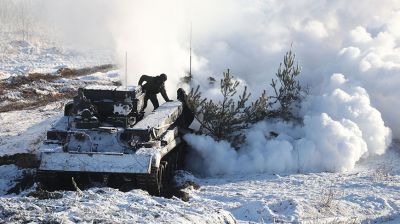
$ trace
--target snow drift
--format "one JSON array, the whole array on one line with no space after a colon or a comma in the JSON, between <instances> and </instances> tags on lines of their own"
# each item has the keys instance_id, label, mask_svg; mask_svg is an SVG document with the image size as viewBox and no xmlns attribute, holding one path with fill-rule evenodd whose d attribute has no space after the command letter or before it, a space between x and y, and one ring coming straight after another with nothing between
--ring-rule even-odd
<instances>
[{"instance_id":1,"label":"snow drift","mask_svg":"<svg viewBox=\"0 0 400 224\"><path fill-rule=\"evenodd\" d=\"M191 168L203 171L207 175L262 172L276 172L280 173L297 172L329 171L333 172L353 169L356 162L362 158L371 155L382 155L391 142L391 130L386 127L378 110L371 106L368 94L365 89L348 80L341 74L333 74L322 86L322 92L309 96L302 106L302 115L304 119L304 125L297 125L280 121L264 121L256 124L246 132L246 143L237 151L231 147L229 143L224 141L216 142L210 136L186 135L185 139L202 159L199 164L194 164ZM269 135L271 131L280 133L275 139Z\"/></svg>"}]
</instances>

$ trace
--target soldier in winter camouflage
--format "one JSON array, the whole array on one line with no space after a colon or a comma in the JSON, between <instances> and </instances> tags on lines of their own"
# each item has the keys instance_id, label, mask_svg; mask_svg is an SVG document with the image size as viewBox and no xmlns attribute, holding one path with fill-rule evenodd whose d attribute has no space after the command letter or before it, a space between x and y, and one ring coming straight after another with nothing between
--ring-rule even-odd
<instances>
[{"instance_id":1,"label":"soldier in winter camouflage","mask_svg":"<svg viewBox=\"0 0 400 224\"><path fill-rule=\"evenodd\" d=\"M152 76L142 75L138 83L142 88L142 89L145 93L144 106L143 104L142 112L147 106L147 100L148 102L149 98L153 105L154 109L158 108L159 107L159 103L157 98L157 94L160 92L166 102L170 102L173 101L169 99L166 92L165 87L165 81L167 80L167 76L165 74L161 74L161 75L153 77Z\"/></svg>"}]
</instances>

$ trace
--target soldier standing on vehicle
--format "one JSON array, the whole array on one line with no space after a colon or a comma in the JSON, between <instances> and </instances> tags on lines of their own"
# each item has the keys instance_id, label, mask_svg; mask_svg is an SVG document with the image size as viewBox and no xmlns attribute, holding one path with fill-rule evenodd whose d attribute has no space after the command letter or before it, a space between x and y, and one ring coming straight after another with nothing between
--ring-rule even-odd
<instances>
[{"instance_id":1,"label":"soldier standing on vehicle","mask_svg":"<svg viewBox=\"0 0 400 224\"><path fill-rule=\"evenodd\" d=\"M165 87L165 81L167 80L167 76L164 74L160 74L159 76L151 77L153 76L142 75L138 83L142 88L142 89L145 93L144 105L141 111L145 111L144 110L147 106L147 100L148 102L149 98L153 105L154 109L158 108L159 107L159 103L157 98L157 94L160 92L166 102L170 102L173 101L169 99L166 92ZM143 82L147 82L144 85Z\"/></svg>"}]
</instances>

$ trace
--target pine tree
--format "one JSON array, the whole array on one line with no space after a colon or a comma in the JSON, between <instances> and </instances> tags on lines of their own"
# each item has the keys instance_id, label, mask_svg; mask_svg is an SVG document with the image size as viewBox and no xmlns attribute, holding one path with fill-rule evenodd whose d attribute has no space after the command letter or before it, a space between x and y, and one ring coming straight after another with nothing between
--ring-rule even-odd
<instances>
[{"instance_id":1,"label":"pine tree","mask_svg":"<svg viewBox=\"0 0 400 224\"><path fill-rule=\"evenodd\" d=\"M298 106L303 96L304 91L303 91L299 81L297 79L301 72L298 63L295 64L295 54L292 53L292 50L290 50L285 54L283 64L281 62L278 70L276 74L277 79L272 79L271 85L274 91L275 95L270 97L272 100L269 104L271 110L269 113L269 117L273 118L274 117L281 118L286 121L291 120L297 120L298 118L293 114L294 107Z\"/></svg>"},{"instance_id":2,"label":"pine tree","mask_svg":"<svg viewBox=\"0 0 400 224\"><path fill-rule=\"evenodd\" d=\"M192 89L193 90L189 93L188 102L189 107L193 110L196 118L201 125L200 131L210 135L217 140L227 140L234 144L236 138L241 140L242 130L247 128L250 124L258 121L262 119L266 116L267 102L265 91L260 98L256 101L247 106L247 102L251 94L250 92L249 94L246 86L243 91L235 102L235 96L237 93L237 89L240 83L232 76L229 69L224 73L220 83L220 91L222 95L222 100L218 102L204 98L201 97L201 93L198 86L196 90Z\"/></svg>"},{"instance_id":3,"label":"pine tree","mask_svg":"<svg viewBox=\"0 0 400 224\"><path fill-rule=\"evenodd\" d=\"M192 89L187 98L187 104L194 114L201 126L199 132L212 136L215 140L226 140L230 142L232 146L237 147L244 142L244 130L252 124L265 119L279 119L295 121L299 121L301 119L295 116L295 107L300 105L304 91L297 79L300 74L300 69L298 63L295 64L295 56L290 49L284 56L283 64L281 63L276 74L276 79L272 79L271 85L274 91L275 96L267 96L265 90L255 102L247 103L251 95L248 91L247 87L244 87L243 91L237 98L236 95L240 83L232 76L229 69L223 73L223 77L220 82L220 92L222 95L222 100L216 102L202 97L199 90L200 86L195 89Z\"/></svg>"}]
</instances>

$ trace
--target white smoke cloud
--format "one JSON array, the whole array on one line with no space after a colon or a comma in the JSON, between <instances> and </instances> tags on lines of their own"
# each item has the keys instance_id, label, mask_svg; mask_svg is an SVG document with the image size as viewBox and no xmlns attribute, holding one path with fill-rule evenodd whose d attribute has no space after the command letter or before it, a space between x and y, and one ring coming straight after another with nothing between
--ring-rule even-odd
<instances>
[{"instance_id":1,"label":"white smoke cloud","mask_svg":"<svg viewBox=\"0 0 400 224\"><path fill-rule=\"evenodd\" d=\"M55 35L66 43L84 48L107 47L115 50L119 62L123 67L125 52L128 52L128 68L130 84L136 84L139 76L143 74L154 75L164 73L168 74L167 89L173 99L180 78L187 72L189 65L189 40L190 24L193 24L193 71L195 78L195 83L206 84L208 76L221 77L223 71L228 68L239 78L249 85L255 98L264 89L270 91L269 82L274 75L285 51L289 50L291 43L302 68L302 84L317 88L322 80L334 73L342 73L360 82L370 95L371 102L382 114L384 120L393 130L395 137L400 137L400 111L392 109L400 106L399 96L400 74L400 6L397 0L370 0L361 2L354 0L323 1L313 0L302 0L293 2L269 0L215 0L171 0L167 1L155 0L144 1L132 0L99 1L89 0L82 1L74 0L66 1L36 0L13 0L10 2L25 2L31 8L31 12L36 18L35 25L41 23L48 28L49 35ZM9 3L3 0L2 4Z\"/></svg>"},{"instance_id":2,"label":"white smoke cloud","mask_svg":"<svg viewBox=\"0 0 400 224\"><path fill-rule=\"evenodd\" d=\"M282 173L320 171L344 171L353 169L357 161L364 157L383 154L391 142L391 131L384 123L378 110L371 106L368 94L365 89L348 80L341 74L334 74L320 87L323 91L315 95L310 95L302 106L304 121L304 125L295 125L278 121L273 122L264 121L257 124L246 132L246 143L237 152L225 141L216 142L209 136L186 135L185 139L201 158L201 164L194 168L208 175L261 172L275 172ZM271 138L269 133L273 131L280 134L277 138Z\"/></svg>"},{"instance_id":3,"label":"white smoke cloud","mask_svg":"<svg viewBox=\"0 0 400 224\"><path fill-rule=\"evenodd\" d=\"M343 73L360 82L369 93L372 104L381 112L385 122L393 129L396 137L400 136L399 112L392 109L400 106L397 97L400 93L397 87L400 83L398 76L400 69L399 43L400 39L400 7L396 0L373 1L362 2L356 1L327 1L303 0L294 2L276 1L244 0L198 1L194 0L148 1L121 1L114 1L110 8L112 13L111 30L122 62L124 53L128 50L129 58L130 83L135 83L140 74L156 75L165 71L169 76L167 87L170 95L174 97L178 81L189 68L189 36L190 24L193 24L193 71L196 84L206 85L208 76L221 77L223 71L228 68L252 90L254 98L264 89L270 91L269 82L274 75L284 53L292 44L303 71L302 84L317 88L322 80L334 73ZM214 89L202 89L206 96L212 96Z\"/></svg>"},{"instance_id":4,"label":"white smoke cloud","mask_svg":"<svg viewBox=\"0 0 400 224\"><path fill-rule=\"evenodd\" d=\"M392 109L399 107L400 103L397 99L400 93L396 86L400 85L399 73L400 59L399 36L400 7L397 1L370 1L361 4L357 1L318 1L306 0L294 2L270 1L223 1L222 6L209 12L198 10L191 17L193 21L195 33L200 38L195 40L194 46L195 52L203 61L203 67L195 71L199 83L205 83L205 79L210 75L219 76L225 68L231 68L234 74L251 86L255 94L266 88L270 91L269 83L275 72L284 53L293 42L293 48L302 67L302 83L313 88L319 88L320 82L332 73L345 73L351 78L359 81L369 94L373 105L381 112L385 122L393 129L396 137L400 136L400 122L396 117L400 117L400 112ZM214 18L212 22L200 20L205 17ZM209 7L218 7L211 3ZM205 25L208 29L202 30ZM198 31L195 26L200 26Z\"/></svg>"},{"instance_id":5,"label":"white smoke cloud","mask_svg":"<svg viewBox=\"0 0 400 224\"><path fill-rule=\"evenodd\" d=\"M188 36L190 28L189 23L185 23L183 17L184 13L177 1L152 1L119 1L110 8L113 10L113 18L110 22L110 29L114 36L116 47L119 57L120 64L124 67L125 53L128 53L128 83L136 85L141 75L145 74L150 75L157 75L164 73L168 75L167 90L170 96L175 96L180 77L184 76L188 63L189 51L184 48L185 41L188 42Z\"/></svg>"}]
</instances>

